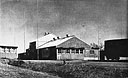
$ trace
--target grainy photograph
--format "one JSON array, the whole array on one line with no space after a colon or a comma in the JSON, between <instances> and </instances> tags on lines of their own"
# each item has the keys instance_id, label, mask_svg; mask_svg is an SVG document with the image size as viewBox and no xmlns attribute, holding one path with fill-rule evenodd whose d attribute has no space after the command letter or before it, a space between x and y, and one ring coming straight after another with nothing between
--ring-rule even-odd
<instances>
[{"instance_id":1,"label":"grainy photograph","mask_svg":"<svg viewBox=\"0 0 128 78\"><path fill-rule=\"evenodd\" d=\"M127 78L128 76L128 47L127 49L128 43L128 0L0 0L0 78Z\"/></svg>"}]
</instances>

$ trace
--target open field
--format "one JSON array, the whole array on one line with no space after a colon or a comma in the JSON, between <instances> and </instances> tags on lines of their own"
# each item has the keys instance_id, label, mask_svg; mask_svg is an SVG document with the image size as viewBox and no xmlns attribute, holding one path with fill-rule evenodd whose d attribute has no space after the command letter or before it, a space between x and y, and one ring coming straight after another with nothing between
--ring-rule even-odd
<instances>
[{"instance_id":1,"label":"open field","mask_svg":"<svg viewBox=\"0 0 128 78\"><path fill-rule=\"evenodd\" d=\"M0 78L58 78L60 77L50 75L46 73L39 72L26 69L21 68L14 66L13 66L6 64L2 64L0 59Z\"/></svg>"},{"instance_id":2,"label":"open field","mask_svg":"<svg viewBox=\"0 0 128 78\"><path fill-rule=\"evenodd\" d=\"M76 60L72 62L73 61L66 61L66 64L63 64L63 61L55 61L47 60L49 61L45 60L38 60L38 62L36 61L25 61L25 63L19 64L15 63L14 65L14 62L9 64L18 66L23 68L30 69L35 71L46 72L52 75L58 76L64 78L124 78L128 77L128 62L99 62L87 61L83 61L79 60L81 61Z\"/></svg>"}]
</instances>

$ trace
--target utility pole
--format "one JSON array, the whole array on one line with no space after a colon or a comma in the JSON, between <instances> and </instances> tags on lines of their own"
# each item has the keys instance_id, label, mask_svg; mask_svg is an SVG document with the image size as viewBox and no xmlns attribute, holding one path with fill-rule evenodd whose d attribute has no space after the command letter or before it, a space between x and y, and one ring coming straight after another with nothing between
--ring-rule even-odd
<instances>
[{"instance_id":1,"label":"utility pole","mask_svg":"<svg viewBox=\"0 0 128 78\"><path fill-rule=\"evenodd\" d=\"M99 47L99 41L100 43L99 39L99 26L98 24L97 31L98 33L97 33L98 45Z\"/></svg>"},{"instance_id":2,"label":"utility pole","mask_svg":"<svg viewBox=\"0 0 128 78\"><path fill-rule=\"evenodd\" d=\"M2 18L1 20L2 12L1 7L0 9L0 40L3 40L2 39L2 33L1 28L2 30L1 23ZM1 2L3 1L0 0L0 8L1 6ZM1 44L2 41L0 41Z\"/></svg>"},{"instance_id":3,"label":"utility pole","mask_svg":"<svg viewBox=\"0 0 128 78\"><path fill-rule=\"evenodd\" d=\"M25 36L26 32L25 34L26 29L24 24L24 53L25 51ZM23 18L25 21L25 10L23 13Z\"/></svg>"},{"instance_id":4,"label":"utility pole","mask_svg":"<svg viewBox=\"0 0 128 78\"><path fill-rule=\"evenodd\" d=\"M99 36L99 24L97 27L97 33L98 45L98 49L99 47L98 52L98 60L100 60L100 53L99 42L100 42L99 39L100 39Z\"/></svg>"},{"instance_id":5,"label":"utility pole","mask_svg":"<svg viewBox=\"0 0 128 78\"><path fill-rule=\"evenodd\" d=\"M36 45L37 43L36 48L37 46L36 50L37 48L37 60L39 60L39 55L38 42L38 0L36 0L37 2L37 40Z\"/></svg>"},{"instance_id":6,"label":"utility pole","mask_svg":"<svg viewBox=\"0 0 128 78\"><path fill-rule=\"evenodd\" d=\"M126 23L127 22L126 26L127 24L127 29L125 30L127 30L126 34L128 39L128 0L126 0L127 2L126 7L127 5L126 9L127 7L126 11L127 9L126 21L127 19Z\"/></svg>"}]
</instances>

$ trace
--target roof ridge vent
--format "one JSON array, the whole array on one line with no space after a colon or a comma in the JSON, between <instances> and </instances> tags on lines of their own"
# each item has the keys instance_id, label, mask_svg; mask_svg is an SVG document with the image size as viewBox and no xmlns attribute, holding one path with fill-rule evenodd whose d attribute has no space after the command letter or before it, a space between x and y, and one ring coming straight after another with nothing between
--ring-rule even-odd
<instances>
[{"instance_id":1,"label":"roof ridge vent","mask_svg":"<svg viewBox=\"0 0 128 78\"><path fill-rule=\"evenodd\" d=\"M57 38L53 38L54 42L56 39Z\"/></svg>"},{"instance_id":2,"label":"roof ridge vent","mask_svg":"<svg viewBox=\"0 0 128 78\"><path fill-rule=\"evenodd\" d=\"M69 34L66 34L66 37L69 37Z\"/></svg>"},{"instance_id":3,"label":"roof ridge vent","mask_svg":"<svg viewBox=\"0 0 128 78\"><path fill-rule=\"evenodd\" d=\"M60 39L59 35L57 38L58 39Z\"/></svg>"},{"instance_id":4,"label":"roof ridge vent","mask_svg":"<svg viewBox=\"0 0 128 78\"><path fill-rule=\"evenodd\" d=\"M44 35L45 36L51 33L48 32L45 32Z\"/></svg>"}]
</instances>

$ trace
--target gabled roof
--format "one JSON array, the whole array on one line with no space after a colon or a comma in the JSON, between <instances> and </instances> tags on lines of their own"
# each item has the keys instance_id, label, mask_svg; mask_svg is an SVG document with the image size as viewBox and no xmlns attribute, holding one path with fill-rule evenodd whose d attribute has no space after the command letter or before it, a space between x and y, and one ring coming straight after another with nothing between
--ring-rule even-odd
<instances>
[{"instance_id":1,"label":"gabled roof","mask_svg":"<svg viewBox=\"0 0 128 78\"><path fill-rule=\"evenodd\" d=\"M38 50L40 48L44 48L49 47L56 46L70 39L74 37L75 36L68 36L70 37L59 38L61 39L52 40L38 47Z\"/></svg>"},{"instance_id":2,"label":"gabled roof","mask_svg":"<svg viewBox=\"0 0 128 78\"><path fill-rule=\"evenodd\" d=\"M10 46L2 45L0 45L1 48L14 48L15 49L19 47L13 45L13 46L8 45Z\"/></svg>"},{"instance_id":3,"label":"gabled roof","mask_svg":"<svg viewBox=\"0 0 128 78\"><path fill-rule=\"evenodd\" d=\"M56 35L52 34L48 34L44 36L32 41L32 42L35 41L48 41L53 40L51 39L58 37Z\"/></svg>"},{"instance_id":4,"label":"gabled roof","mask_svg":"<svg viewBox=\"0 0 128 78\"><path fill-rule=\"evenodd\" d=\"M71 36L70 36L58 39L50 41L38 47L38 49L42 48L53 47L54 46L59 47L70 48L68 47L81 48L90 48L90 46L76 37L73 35Z\"/></svg>"},{"instance_id":5,"label":"gabled roof","mask_svg":"<svg viewBox=\"0 0 128 78\"><path fill-rule=\"evenodd\" d=\"M36 41L36 48L45 43L49 41L54 40L52 39L57 37L57 36L53 34L48 34L35 40L31 41L32 42Z\"/></svg>"}]
</instances>

